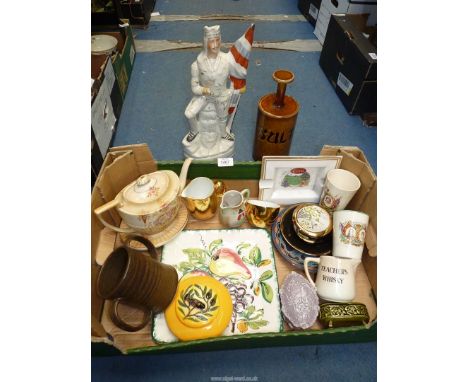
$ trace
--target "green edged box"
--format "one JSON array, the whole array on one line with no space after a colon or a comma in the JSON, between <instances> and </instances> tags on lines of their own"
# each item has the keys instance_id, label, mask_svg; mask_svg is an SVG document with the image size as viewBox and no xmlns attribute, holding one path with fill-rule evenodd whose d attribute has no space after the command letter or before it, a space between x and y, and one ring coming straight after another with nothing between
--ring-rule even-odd
<instances>
[{"instance_id":1,"label":"green edged box","mask_svg":"<svg viewBox=\"0 0 468 382\"><path fill-rule=\"evenodd\" d=\"M136 52L135 43L131 26L125 20L121 20L121 23L115 26L103 25L92 27L92 34L104 34L112 36L116 38L118 42L117 47L117 52L112 55L112 63L117 81L119 86L122 102L125 98L134 63Z\"/></svg>"},{"instance_id":2,"label":"green edged box","mask_svg":"<svg viewBox=\"0 0 468 382\"><path fill-rule=\"evenodd\" d=\"M141 175L159 170L170 169L179 173L183 161L156 162L146 143L126 146L114 147L109 150L92 192L91 211L92 230L91 237L91 291L91 334L93 355L132 354L154 354L262 347L360 342L375 341L377 337L377 250L377 212L376 208L377 186L376 177L363 152L358 147L324 146L320 155L339 155L343 157L340 167L353 172L360 178L362 186L348 207L367 213L370 217L366 246L363 256L360 275L356 282L359 295L366 299L366 304L370 319L369 323L350 326L329 328L315 323L312 329L291 331L285 323L280 332L264 333L257 333L253 330L247 333L185 342L158 343L152 337L152 329L151 325L135 333L124 332L114 326L109 319L106 309L106 302L97 295L95 285L98 273L103 260L115 247L121 245L118 235L105 228L94 215L93 210L114 198L121 189ZM261 162L245 162L235 163L233 167L218 167L216 161L194 161L189 168L188 179L203 176L224 180L228 189L249 188L253 198L258 194L258 182L261 171ZM277 271L279 287L289 271L286 261L275 251L275 266ZM104 218L118 225L120 221L118 214L111 211Z\"/></svg>"}]
</instances>

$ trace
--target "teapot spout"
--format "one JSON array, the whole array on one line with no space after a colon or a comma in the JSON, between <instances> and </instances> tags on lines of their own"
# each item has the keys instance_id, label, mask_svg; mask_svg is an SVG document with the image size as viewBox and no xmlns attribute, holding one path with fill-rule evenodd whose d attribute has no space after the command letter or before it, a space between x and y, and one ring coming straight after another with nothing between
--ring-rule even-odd
<instances>
[{"instance_id":1,"label":"teapot spout","mask_svg":"<svg viewBox=\"0 0 468 382\"><path fill-rule=\"evenodd\" d=\"M179 194L181 194L185 187L187 177L188 169L193 159L191 158L186 158L182 166L182 168L179 176L180 186L179 190Z\"/></svg>"}]
</instances>

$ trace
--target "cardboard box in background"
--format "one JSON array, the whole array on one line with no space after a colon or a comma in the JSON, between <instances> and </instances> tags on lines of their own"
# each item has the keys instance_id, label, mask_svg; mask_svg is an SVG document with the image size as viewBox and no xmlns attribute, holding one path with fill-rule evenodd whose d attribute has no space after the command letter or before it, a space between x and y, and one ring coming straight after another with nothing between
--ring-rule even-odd
<instances>
[{"instance_id":1,"label":"cardboard box in background","mask_svg":"<svg viewBox=\"0 0 468 382\"><path fill-rule=\"evenodd\" d=\"M377 42L377 28L367 26L366 21L367 15L332 15L326 38L320 56L319 65L335 89L336 93L349 113L360 115L377 112L377 46L373 44Z\"/></svg>"},{"instance_id":2,"label":"cardboard box in background","mask_svg":"<svg viewBox=\"0 0 468 382\"><path fill-rule=\"evenodd\" d=\"M115 71L110 58L106 55L95 55L91 54L91 77L94 81L91 88L91 92L92 102L93 102L98 92L101 85L105 82L110 92L110 96L114 113L117 121L120 115L123 104L123 99L118 82L116 79Z\"/></svg>"},{"instance_id":3,"label":"cardboard box in background","mask_svg":"<svg viewBox=\"0 0 468 382\"><path fill-rule=\"evenodd\" d=\"M110 57L105 55L102 64L99 68L100 72L92 85L92 94L95 93L92 99L91 112L92 144L96 143L99 148L101 156L105 157L116 127L117 118L115 114L111 98L111 94L116 85L115 75L113 69Z\"/></svg>"},{"instance_id":4,"label":"cardboard box in background","mask_svg":"<svg viewBox=\"0 0 468 382\"><path fill-rule=\"evenodd\" d=\"M112 56L104 55L91 55L91 77L93 81L91 88L92 110L91 109L92 121L91 154L92 162L91 172L93 185L108 148L117 127L133 66L135 57L135 46L132 29L125 20L118 20L114 13L92 13L92 20L105 23L92 25L92 34L104 34L113 36L118 40L117 51ZM96 153L98 147L100 155ZM106 23L117 23L112 25Z\"/></svg>"},{"instance_id":5,"label":"cardboard box in background","mask_svg":"<svg viewBox=\"0 0 468 382\"><path fill-rule=\"evenodd\" d=\"M377 296L377 221L378 217L377 210L377 178L364 153L359 148L352 146L333 146L325 145L322 149L320 155L337 155L342 156L340 167L352 172L359 177L361 183L361 187L348 205L346 209L361 211L369 215L369 223L365 241L366 249L363 253L362 262L367 274L375 296Z\"/></svg>"},{"instance_id":6,"label":"cardboard box in background","mask_svg":"<svg viewBox=\"0 0 468 382\"><path fill-rule=\"evenodd\" d=\"M117 194L127 185L138 178L141 175L153 172L157 170L157 165L152 156L151 152L146 144L138 144L140 145L123 146L111 148L106 156L92 191L91 200L91 304L92 326L92 336L100 338L107 341L107 335L100 322L104 301L97 293L95 288L98 272L100 267L96 262L96 257L105 246L101 237L101 233L104 227L96 216L93 211L98 207L114 199ZM103 214L103 218L113 224L119 226L121 219L117 212L112 209Z\"/></svg>"},{"instance_id":7,"label":"cardboard box in background","mask_svg":"<svg viewBox=\"0 0 468 382\"><path fill-rule=\"evenodd\" d=\"M149 22L157 0L91 0L92 10L92 25L97 24L112 24L112 19L127 19L132 26L146 28ZM116 25L115 21L113 24Z\"/></svg>"},{"instance_id":8,"label":"cardboard box in background","mask_svg":"<svg viewBox=\"0 0 468 382\"><path fill-rule=\"evenodd\" d=\"M91 130L91 187L93 187L103 163L103 158L98 145L92 128Z\"/></svg>"},{"instance_id":9,"label":"cardboard box in background","mask_svg":"<svg viewBox=\"0 0 468 382\"><path fill-rule=\"evenodd\" d=\"M361 14L365 13L369 15L367 22L369 26L375 26L377 23L377 0L322 0L320 7L316 25L314 33L322 44L324 43L332 13L333 14Z\"/></svg>"},{"instance_id":10,"label":"cardboard box in background","mask_svg":"<svg viewBox=\"0 0 468 382\"><path fill-rule=\"evenodd\" d=\"M92 34L104 34L112 36L116 38L118 42L117 47L117 52L112 55L112 63L120 91L122 100L124 100L132 71L136 52L135 47L133 32L127 20L121 20L120 24L112 26L106 25L92 25Z\"/></svg>"},{"instance_id":11,"label":"cardboard box in background","mask_svg":"<svg viewBox=\"0 0 468 382\"><path fill-rule=\"evenodd\" d=\"M318 16L320 7L322 0L299 0L298 3L298 8L307 20L315 27L316 23Z\"/></svg>"},{"instance_id":12,"label":"cardboard box in background","mask_svg":"<svg viewBox=\"0 0 468 382\"><path fill-rule=\"evenodd\" d=\"M155 6L156 0L121 0L117 2L117 7L120 8L121 16L122 17L129 20L129 21L132 26L145 28L147 27L151 17L151 13L153 12Z\"/></svg>"},{"instance_id":13,"label":"cardboard box in background","mask_svg":"<svg viewBox=\"0 0 468 382\"><path fill-rule=\"evenodd\" d=\"M372 341L376 339L376 319L368 326L359 326L318 330L309 330L289 332L256 334L234 338L223 338L165 344L155 344L151 338L150 330L133 333L118 334L113 332L111 337L103 326L103 313L104 301L96 293L95 284L100 267L96 259L103 259L112 251L117 242L116 235L103 226L93 213L94 209L113 199L121 189L141 175L161 169L172 169L177 172L174 162L155 162L147 145L141 144L110 148L92 193L91 208L91 315L92 342L93 354L115 354L116 348L123 353L156 353L188 351L216 350L230 348L243 348L267 346L283 346ZM349 206L360 210L370 215L369 227L362 262L367 275L370 296L377 293L377 232L376 228L377 220L376 202L377 192L377 183L375 175L361 150L356 147L324 146L320 155L339 155L343 157L340 167L352 171L360 178L362 186ZM226 179L226 174L241 185L251 181L257 184L261 162L238 163L232 167L219 168L216 164L206 167L208 163L192 163L188 175L189 179L199 175L198 165L204 169L203 175L213 178L215 173L219 179ZM117 212L110 210L103 218L117 226L121 220ZM376 318L376 305L374 314Z\"/></svg>"}]
</instances>

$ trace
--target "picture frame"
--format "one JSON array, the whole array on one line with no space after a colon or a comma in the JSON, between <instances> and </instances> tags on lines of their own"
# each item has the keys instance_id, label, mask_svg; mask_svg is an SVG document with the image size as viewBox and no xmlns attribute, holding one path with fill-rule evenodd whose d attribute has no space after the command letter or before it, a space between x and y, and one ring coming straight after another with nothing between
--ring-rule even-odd
<instances>
[{"instance_id":1,"label":"picture frame","mask_svg":"<svg viewBox=\"0 0 468 382\"><path fill-rule=\"evenodd\" d=\"M306 202L318 203L319 201L328 171L339 167L343 156L264 156L262 160L261 175L259 183L259 199L276 203L282 205L287 205Z\"/></svg>"}]
</instances>

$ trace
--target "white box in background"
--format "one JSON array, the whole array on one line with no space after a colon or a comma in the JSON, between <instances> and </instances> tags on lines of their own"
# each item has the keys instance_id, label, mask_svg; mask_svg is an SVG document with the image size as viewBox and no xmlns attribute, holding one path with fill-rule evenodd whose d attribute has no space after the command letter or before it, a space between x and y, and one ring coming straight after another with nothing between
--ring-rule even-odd
<instances>
[{"instance_id":1,"label":"white box in background","mask_svg":"<svg viewBox=\"0 0 468 382\"><path fill-rule=\"evenodd\" d=\"M369 13L369 17L366 25L372 26L377 24L377 0L322 0L314 32L321 44L325 43L324 42L329 22L332 14L352 14Z\"/></svg>"},{"instance_id":2,"label":"white box in background","mask_svg":"<svg viewBox=\"0 0 468 382\"><path fill-rule=\"evenodd\" d=\"M115 76L110 58L107 62L104 72L104 78L97 95L92 104L91 109L91 123L95 138L103 158L105 157L114 132L115 126L117 120L115 116L110 96L115 80Z\"/></svg>"},{"instance_id":3,"label":"white box in background","mask_svg":"<svg viewBox=\"0 0 468 382\"><path fill-rule=\"evenodd\" d=\"M308 14L315 20L317 20L318 16L319 10L312 2L309 6L309 9Z\"/></svg>"}]
</instances>

